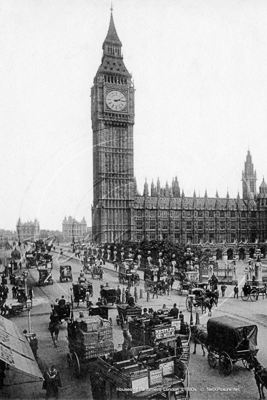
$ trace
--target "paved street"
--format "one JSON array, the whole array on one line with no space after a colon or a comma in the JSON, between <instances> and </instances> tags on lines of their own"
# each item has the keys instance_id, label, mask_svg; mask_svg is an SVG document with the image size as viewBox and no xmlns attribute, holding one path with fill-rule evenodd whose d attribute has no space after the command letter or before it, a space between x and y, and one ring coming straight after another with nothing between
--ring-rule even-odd
<instances>
[{"instance_id":1,"label":"paved street","mask_svg":"<svg viewBox=\"0 0 267 400\"><path fill-rule=\"evenodd\" d=\"M39 364L41 369L53 362L61 371L63 386L60 390L60 397L66 399L91 399L90 381L87 374L81 381L73 377L67 366L66 357L68 350L66 324L62 325L60 330L58 348L54 349L48 329L49 314L52 301L64 295L66 300L70 299L70 293L71 283L59 283L59 266L65 262L72 266L74 283L76 281L82 266L80 262L72 257L68 258L54 254L54 265L53 272L54 284L45 286L37 287L38 273L36 269L29 269L29 280L33 285L35 295L31 315L32 331L36 333L39 340ZM207 358L202 356L201 348L198 347L196 355L190 354L189 373L189 381L188 386L192 389L190 398L194 400L211 399L258 399L257 389L252 372L245 370L241 362L236 363L232 375L225 377L218 368L212 369L208 366ZM266 335L267 331L267 319L266 315L267 301L260 299L256 302L238 300L233 298L232 287L228 285L225 298L220 298L218 307L213 310L213 316L218 316L226 314L243 319L249 323L257 323L259 331L258 335L259 359L263 365L267 365ZM26 399L30 398L41 399L45 397L45 391L41 390L41 383L21 383L23 378L24 382L33 380L11 370L7 372L6 386L2 392L3 398L17 398ZM140 288L143 292L143 298L138 300L138 304L156 309L161 308L164 303L170 308L175 301L180 309L185 313L185 321L189 322L190 316L185 307L186 295L178 296L174 289L169 296L160 296L147 302L143 281L138 288L138 296L140 296ZM95 279L93 280L94 290L93 302L97 300L99 292L100 284L108 282L110 287L116 287L118 283L118 278L112 264L106 263L103 282ZM117 313L116 306L110 308L109 315L113 320L113 332L115 347L119 348L122 341L122 332L115 322ZM18 325L21 331L28 328L27 311L24 315L12 320ZM242 282L244 274L244 265L240 262L237 267L239 282ZM201 323L206 323L208 316L204 314L201 318ZM11 285L9 295L11 298Z\"/></svg>"}]
</instances>

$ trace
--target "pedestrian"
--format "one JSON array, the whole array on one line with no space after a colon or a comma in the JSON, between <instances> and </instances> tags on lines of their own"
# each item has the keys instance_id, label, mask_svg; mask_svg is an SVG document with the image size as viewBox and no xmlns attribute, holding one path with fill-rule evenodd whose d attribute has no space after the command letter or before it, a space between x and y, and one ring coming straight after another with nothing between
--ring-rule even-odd
<instances>
[{"instance_id":1,"label":"pedestrian","mask_svg":"<svg viewBox=\"0 0 267 400\"><path fill-rule=\"evenodd\" d=\"M43 389L46 390L46 399L53 397L57 398L58 400L58 387L62 387L60 376L59 372L53 364L45 373L44 376Z\"/></svg>"},{"instance_id":2,"label":"pedestrian","mask_svg":"<svg viewBox=\"0 0 267 400\"><path fill-rule=\"evenodd\" d=\"M127 287L125 290L126 303L128 303L128 301L131 295L129 288Z\"/></svg>"},{"instance_id":3,"label":"pedestrian","mask_svg":"<svg viewBox=\"0 0 267 400\"><path fill-rule=\"evenodd\" d=\"M37 358L38 342L38 340L36 336L36 334L32 334L32 336L30 338L30 342L29 342L34 356L36 360Z\"/></svg>"},{"instance_id":4,"label":"pedestrian","mask_svg":"<svg viewBox=\"0 0 267 400\"><path fill-rule=\"evenodd\" d=\"M182 311L180 311L179 315L179 319L181 322L181 324L184 323L184 315Z\"/></svg>"},{"instance_id":5,"label":"pedestrian","mask_svg":"<svg viewBox=\"0 0 267 400\"><path fill-rule=\"evenodd\" d=\"M158 297L158 288L157 284L154 284L153 291L153 297L152 298L154 299L155 295L157 299Z\"/></svg>"},{"instance_id":6,"label":"pedestrian","mask_svg":"<svg viewBox=\"0 0 267 400\"><path fill-rule=\"evenodd\" d=\"M12 298L15 299L17 298L17 286L13 285L15 286L12 286Z\"/></svg>"},{"instance_id":7,"label":"pedestrian","mask_svg":"<svg viewBox=\"0 0 267 400\"><path fill-rule=\"evenodd\" d=\"M114 264L114 268L117 273L118 266L119 265L115 262Z\"/></svg>"},{"instance_id":8,"label":"pedestrian","mask_svg":"<svg viewBox=\"0 0 267 400\"><path fill-rule=\"evenodd\" d=\"M116 293L117 297L117 302L120 303L121 301L121 290L119 285L118 285Z\"/></svg>"},{"instance_id":9,"label":"pedestrian","mask_svg":"<svg viewBox=\"0 0 267 400\"><path fill-rule=\"evenodd\" d=\"M236 296L237 300L238 298L239 289L237 285L235 285L234 290L234 299Z\"/></svg>"},{"instance_id":10,"label":"pedestrian","mask_svg":"<svg viewBox=\"0 0 267 400\"><path fill-rule=\"evenodd\" d=\"M223 298L225 295L225 293L227 286L223 284L221 286L221 292Z\"/></svg>"},{"instance_id":11,"label":"pedestrian","mask_svg":"<svg viewBox=\"0 0 267 400\"><path fill-rule=\"evenodd\" d=\"M176 319L178 318L179 312L178 307L177 309L177 304L175 303L174 302L173 307L170 311L169 316L174 317Z\"/></svg>"}]
</instances>

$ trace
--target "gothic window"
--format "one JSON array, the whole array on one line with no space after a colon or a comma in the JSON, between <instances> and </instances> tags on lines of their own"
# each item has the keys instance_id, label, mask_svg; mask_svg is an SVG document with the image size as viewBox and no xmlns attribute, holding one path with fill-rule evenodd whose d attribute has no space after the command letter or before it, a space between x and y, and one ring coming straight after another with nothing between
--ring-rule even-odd
<instances>
[{"instance_id":1,"label":"gothic window","mask_svg":"<svg viewBox=\"0 0 267 400\"><path fill-rule=\"evenodd\" d=\"M250 181L250 191L253 192L254 192L254 182L252 181Z\"/></svg>"},{"instance_id":2,"label":"gothic window","mask_svg":"<svg viewBox=\"0 0 267 400\"><path fill-rule=\"evenodd\" d=\"M155 230L156 228L156 220L150 220L150 228L151 230Z\"/></svg>"},{"instance_id":3,"label":"gothic window","mask_svg":"<svg viewBox=\"0 0 267 400\"><path fill-rule=\"evenodd\" d=\"M167 219L163 219L162 222L162 229L168 229L168 220Z\"/></svg>"},{"instance_id":4,"label":"gothic window","mask_svg":"<svg viewBox=\"0 0 267 400\"><path fill-rule=\"evenodd\" d=\"M180 229L180 221L179 220L175 220L175 229Z\"/></svg>"},{"instance_id":5,"label":"gothic window","mask_svg":"<svg viewBox=\"0 0 267 400\"><path fill-rule=\"evenodd\" d=\"M225 216L225 212L224 211L220 211L220 217L224 217Z\"/></svg>"},{"instance_id":6,"label":"gothic window","mask_svg":"<svg viewBox=\"0 0 267 400\"><path fill-rule=\"evenodd\" d=\"M209 211L209 217L214 217L214 211Z\"/></svg>"},{"instance_id":7,"label":"gothic window","mask_svg":"<svg viewBox=\"0 0 267 400\"><path fill-rule=\"evenodd\" d=\"M210 221L209 223L209 227L210 229L214 229L214 221Z\"/></svg>"},{"instance_id":8,"label":"gothic window","mask_svg":"<svg viewBox=\"0 0 267 400\"><path fill-rule=\"evenodd\" d=\"M231 217L235 217L235 211L231 211Z\"/></svg>"},{"instance_id":9,"label":"gothic window","mask_svg":"<svg viewBox=\"0 0 267 400\"><path fill-rule=\"evenodd\" d=\"M198 227L199 229L203 229L203 224L204 226L203 221L198 221Z\"/></svg>"},{"instance_id":10,"label":"gothic window","mask_svg":"<svg viewBox=\"0 0 267 400\"><path fill-rule=\"evenodd\" d=\"M246 211L242 211L241 213L241 217L246 217L247 215Z\"/></svg>"},{"instance_id":11,"label":"gothic window","mask_svg":"<svg viewBox=\"0 0 267 400\"><path fill-rule=\"evenodd\" d=\"M198 211L198 217L203 217L203 211Z\"/></svg>"},{"instance_id":12,"label":"gothic window","mask_svg":"<svg viewBox=\"0 0 267 400\"><path fill-rule=\"evenodd\" d=\"M187 211L186 214L187 217L191 217L191 211Z\"/></svg>"},{"instance_id":13,"label":"gothic window","mask_svg":"<svg viewBox=\"0 0 267 400\"><path fill-rule=\"evenodd\" d=\"M192 222L191 221L187 221L186 224L186 229L192 229Z\"/></svg>"},{"instance_id":14,"label":"gothic window","mask_svg":"<svg viewBox=\"0 0 267 400\"><path fill-rule=\"evenodd\" d=\"M142 230L143 228L143 224L142 220L138 219L136 222L136 226L137 230Z\"/></svg>"}]
</instances>

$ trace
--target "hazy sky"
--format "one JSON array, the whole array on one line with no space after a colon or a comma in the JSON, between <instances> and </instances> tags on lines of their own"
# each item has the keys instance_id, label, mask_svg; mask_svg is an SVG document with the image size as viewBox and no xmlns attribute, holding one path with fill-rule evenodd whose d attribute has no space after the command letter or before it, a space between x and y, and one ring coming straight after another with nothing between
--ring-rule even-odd
<instances>
[{"instance_id":1,"label":"hazy sky","mask_svg":"<svg viewBox=\"0 0 267 400\"><path fill-rule=\"evenodd\" d=\"M132 73L136 90L135 97L134 158L138 188L142 193L145 177L149 183L159 177L163 186L176 175L187 196L192 196L194 190L203 197L206 188L209 196L215 196L217 188L220 197L225 197L228 188L230 196L235 198L239 189L241 195L241 174L249 147L260 184L265 173L267 179L266 149L267 113L267 1L261 0L113 0L113 13L116 29L121 42L126 68ZM90 107L90 90L102 56L102 45L107 33L110 17L110 0L0 0L0 113L1 159L0 177L1 187L0 207L1 213L0 228L14 230L19 216L23 221L39 219L41 229L62 229L63 217L71 215L80 220L84 217L91 225L92 183L92 137Z\"/></svg>"}]
</instances>

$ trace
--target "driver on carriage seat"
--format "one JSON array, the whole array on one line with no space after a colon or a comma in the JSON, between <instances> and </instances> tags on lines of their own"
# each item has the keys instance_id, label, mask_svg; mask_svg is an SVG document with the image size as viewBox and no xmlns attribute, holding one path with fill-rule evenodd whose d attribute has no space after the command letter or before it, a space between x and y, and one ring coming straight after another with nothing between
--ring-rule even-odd
<instances>
[{"instance_id":1,"label":"driver on carriage seat","mask_svg":"<svg viewBox=\"0 0 267 400\"><path fill-rule=\"evenodd\" d=\"M61 296L63 297L59 300L58 304L60 308L63 308L65 306L66 302L64 298L64 296Z\"/></svg>"},{"instance_id":2,"label":"driver on carriage seat","mask_svg":"<svg viewBox=\"0 0 267 400\"><path fill-rule=\"evenodd\" d=\"M86 279L84 275L84 272L81 270L79 278L79 283L85 283L86 281Z\"/></svg>"}]
</instances>

